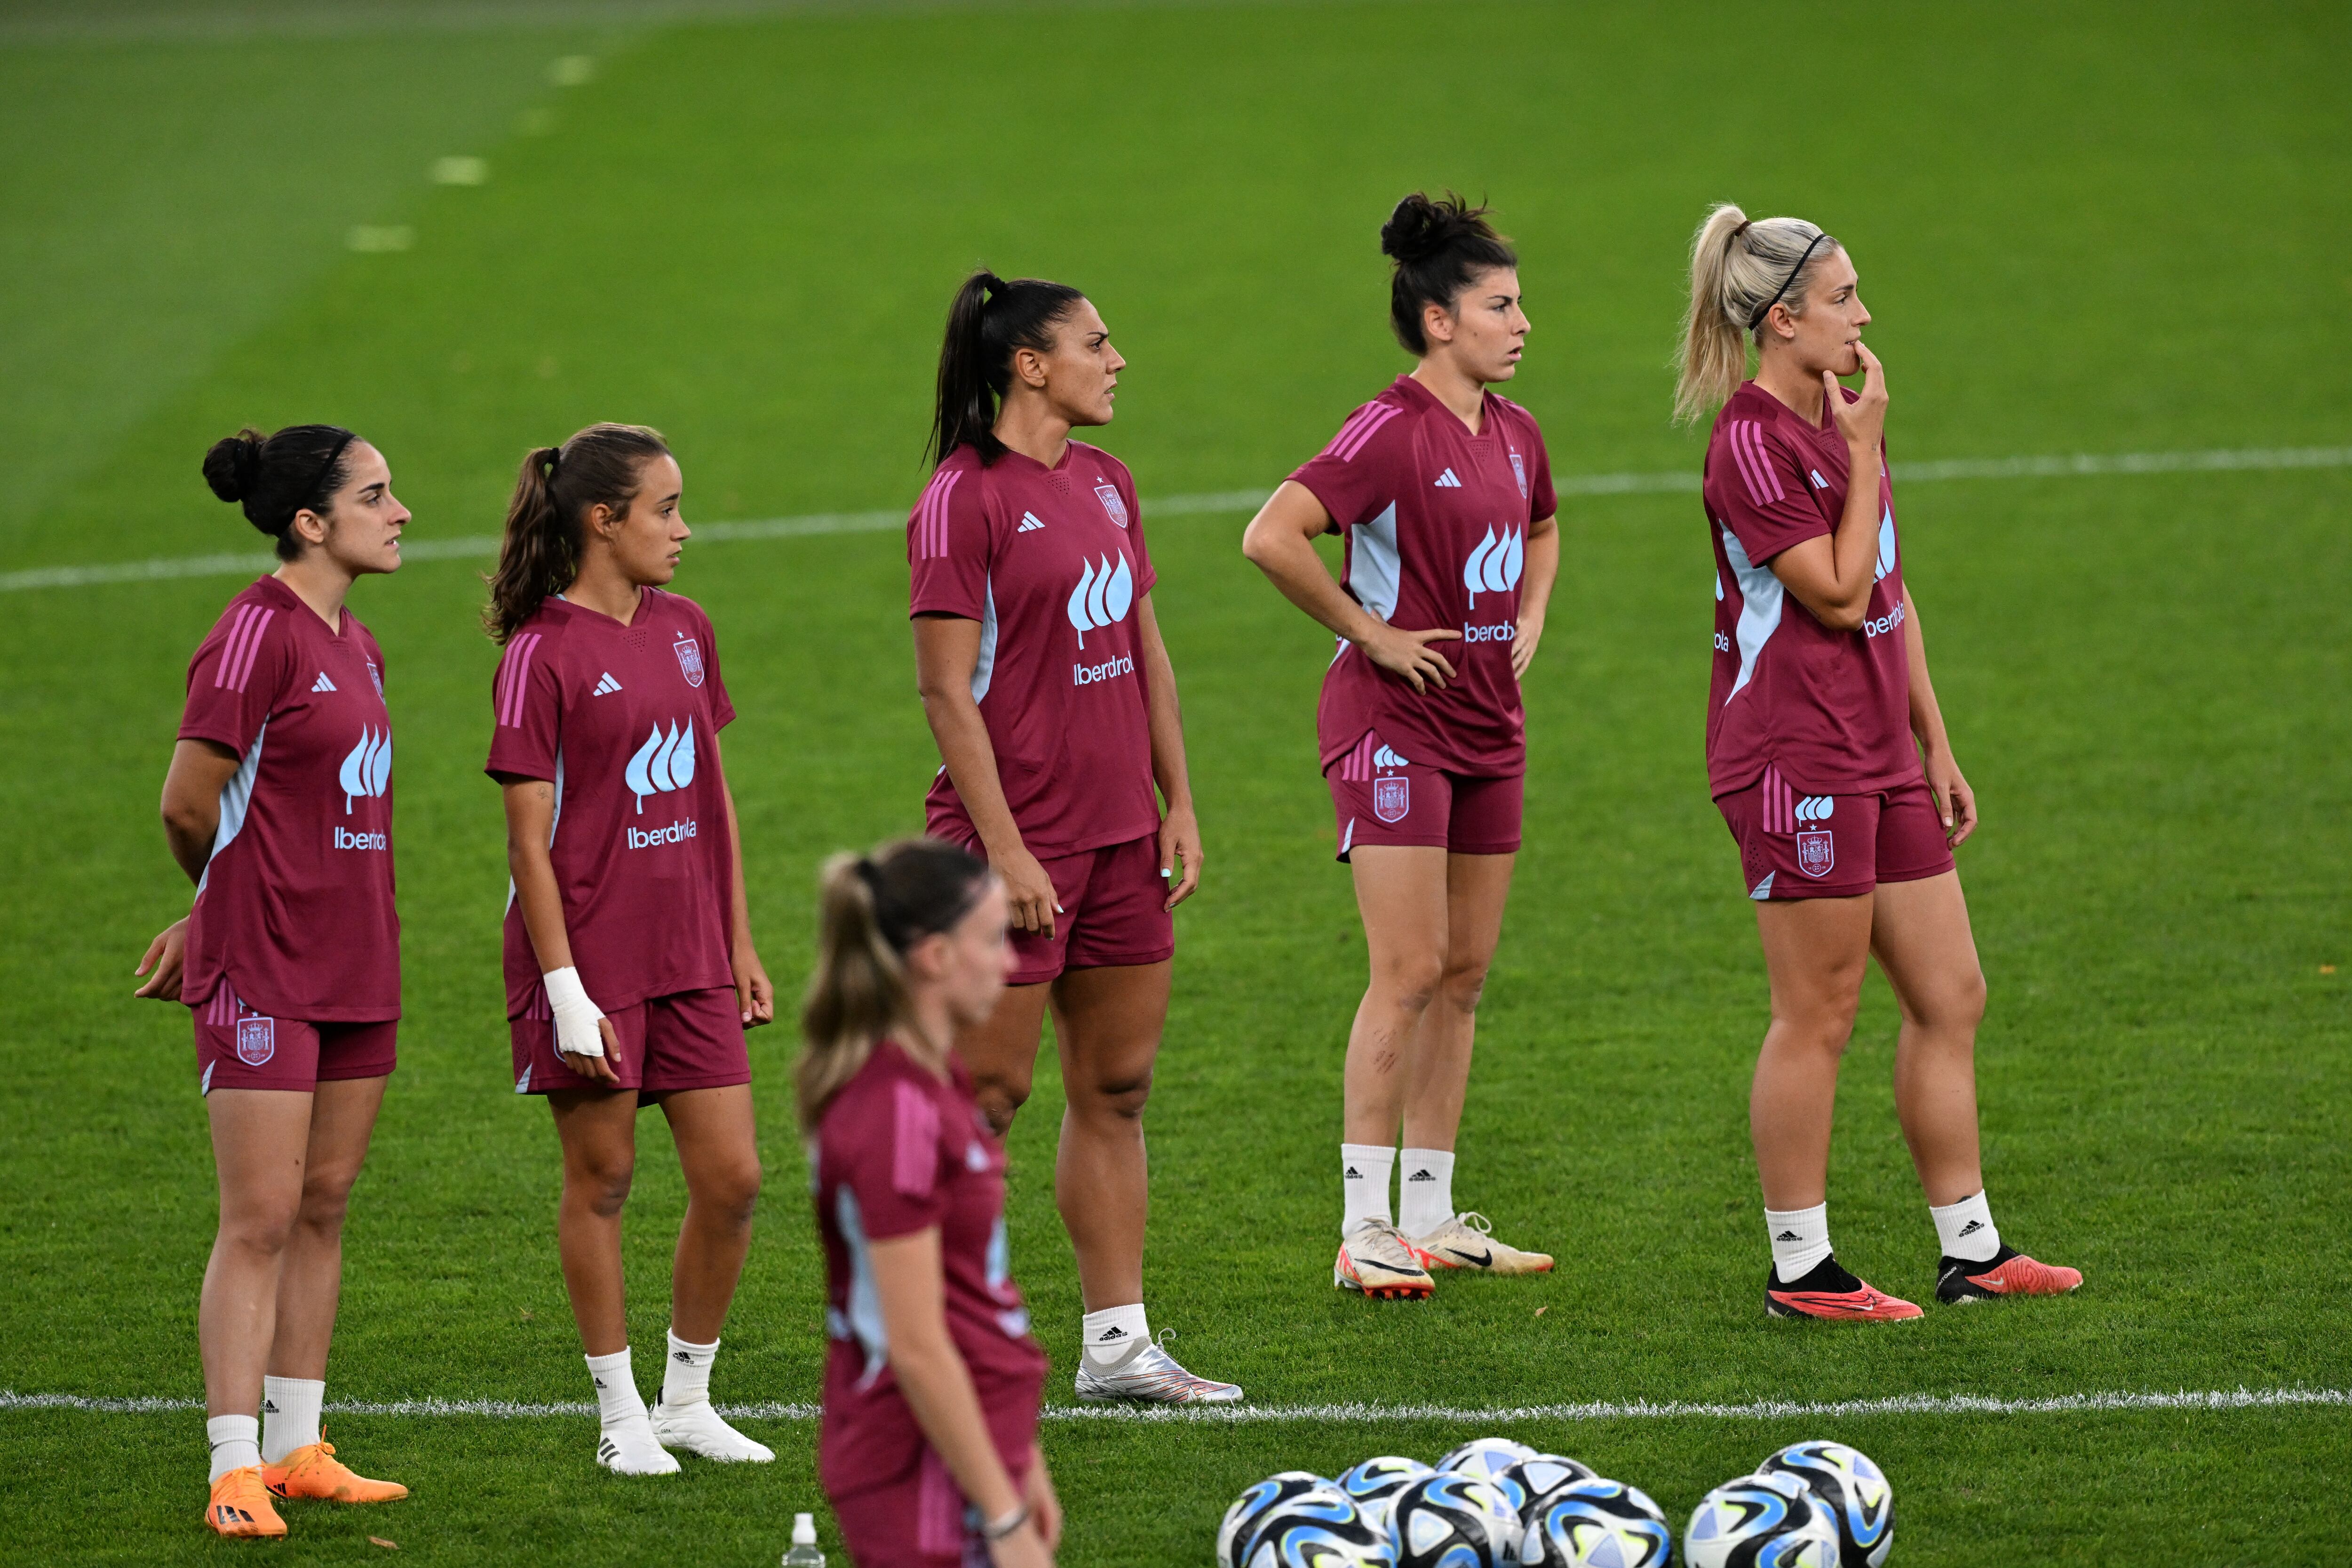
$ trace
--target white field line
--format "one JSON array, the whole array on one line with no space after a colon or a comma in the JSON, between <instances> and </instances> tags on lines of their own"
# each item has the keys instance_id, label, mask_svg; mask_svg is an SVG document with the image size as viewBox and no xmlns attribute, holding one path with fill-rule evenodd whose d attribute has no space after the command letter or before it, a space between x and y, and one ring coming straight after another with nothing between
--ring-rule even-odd
<instances>
[{"instance_id":1,"label":"white field line","mask_svg":"<svg viewBox=\"0 0 2352 1568\"><path fill-rule=\"evenodd\" d=\"M1607 1401L1502 1406L1350 1403L1294 1405L1209 1405L1202 1406L1046 1405L1046 1420L1213 1424L1307 1423L1347 1426L1417 1420L1475 1424L1682 1418L1767 1419L1889 1415L1967 1416L2152 1411L2225 1411L2305 1406L2352 1406L2352 1390L2321 1388L2241 1389L2231 1390L2091 1393L2015 1399L1983 1396L1913 1394L1832 1401L1762 1400L1744 1403ZM336 1401L324 1406L328 1414L400 1416L526 1418L593 1416L598 1408L591 1402L525 1403L430 1398L395 1401ZM139 1414L191 1411L203 1407L199 1400L153 1397L104 1397L0 1391L0 1411L65 1410L100 1414ZM718 1406L730 1419L812 1421L819 1407L810 1404L757 1403Z\"/></svg>"},{"instance_id":2,"label":"white field line","mask_svg":"<svg viewBox=\"0 0 2352 1568\"><path fill-rule=\"evenodd\" d=\"M2077 477L2210 471L2269 471L2352 467L2352 447L1952 459L1894 465L1894 476L1906 483L1969 479ZM0 574L0 592L260 573L275 568L275 556L259 552L153 559L142 562L27 569ZM696 525L692 538L703 543L897 530L906 525L906 510L881 510ZM1580 496L1697 491L1701 478L1693 470L1564 476L1554 482L1559 496ZM1241 513L1256 510L1269 492L1250 489L1168 497L1142 503L1152 517ZM498 535L415 540L402 546L405 561L493 558L499 546Z\"/></svg>"}]
</instances>

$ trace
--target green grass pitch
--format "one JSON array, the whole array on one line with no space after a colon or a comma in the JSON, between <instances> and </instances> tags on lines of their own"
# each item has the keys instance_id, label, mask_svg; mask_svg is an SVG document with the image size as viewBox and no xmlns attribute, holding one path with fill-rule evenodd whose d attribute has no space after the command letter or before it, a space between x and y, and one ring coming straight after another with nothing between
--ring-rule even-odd
<instances>
[{"instance_id":1,"label":"green grass pitch","mask_svg":"<svg viewBox=\"0 0 2352 1568\"><path fill-rule=\"evenodd\" d=\"M1150 498L1270 486L1402 364L1385 335L1378 219L1403 190L1446 183L1493 199L1519 244L1536 330L1512 389L1543 420L1560 475L1695 469L1700 450L1665 422L1682 248L1706 202L1816 217L1847 241L1876 317L1895 459L2343 446L2352 429L2352 26L2339 5L1848 7L1363 5L793 11L632 22L626 7L0 7L0 404L11 441L0 571L256 549L255 536L200 489L204 446L240 421L336 418L388 452L418 541L494 531L519 452L597 417L664 428L683 458L691 521L907 504L918 470L936 331L964 268L1044 273L1084 285L1133 362L1104 437L1138 472L1182 683L1209 878L1181 918L1176 997L1152 1111L1154 1325L1265 1406L1870 1400L2352 1387L2345 604L2352 598L2352 469L1903 483L1910 578L1986 828L1961 855L1993 1003L1979 1047L1988 1177L2005 1232L2090 1282L2079 1297L1807 1332L1759 1310L1764 1261L1744 1097L1766 996L1751 922L1701 765L1708 555L1695 497L1642 493L1570 498L1563 573L1529 698L1528 841L1483 1018L1461 1198L1562 1258L1538 1281L1444 1281L1434 1303L1382 1308L1329 1289L1339 1063L1362 978L1346 873L1332 865L1310 716L1325 645L1240 559L1238 513L1152 517ZM129 1001L131 963L185 894L153 819L188 655L234 577L0 593L0 1390L186 1400L199 1395L194 1293L214 1219L212 1173L180 1010ZM1702 1491L1784 1441L1830 1435L1859 1445L1892 1475L1902 1513L1896 1563L2321 1563L2342 1552L2336 1494L2352 1467L2341 1406L1842 1416L1159 1424L1055 1419L1065 1563L1200 1563L1238 1489L1285 1468L1423 1456L1496 1424L1654 1495L1681 1521ZM479 773L494 650L473 629L479 562L419 559L354 602L390 660L405 924L404 1051L350 1233L331 1399L572 1401L583 1396L553 1250L554 1142L543 1110L509 1094L495 931L505 884L496 792ZM680 588L710 610L742 719L723 738L772 973L797 991L808 952L812 879L825 853L909 829L935 758L913 696L900 542L887 531L689 546ZM808 1421L751 1422L779 1461L757 1471L690 1465L667 1482L602 1475L586 1417L330 1417L330 1432L365 1468L409 1481L411 1501L381 1510L295 1510L279 1562L772 1563L792 1514L820 1507ZM199 1415L0 1406L0 1559L142 1563L205 1561ZM782 1029L755 1037L769 1194L719 1374L721 1401L813 1401L819 1388L820 1273L783 1074ZM1845 1076L1832 1178L1841 1253L1907 1295L1930 1289L1935 1240L1893 1121L1894 1005L1874 980ZM1060 1372L1076 1353L1074 1271L1049 1197L1055 1079L1013 1137L1014 1264ZM658 1345L681 1199L656 1117L630 1214L634 1337ZM354 254L352 226L407 227L410 248ZM478 187L436 187L433 161L488 161ZM552 85L559 56L595 59L594 80Z\"/></svg>"}]
</instances>

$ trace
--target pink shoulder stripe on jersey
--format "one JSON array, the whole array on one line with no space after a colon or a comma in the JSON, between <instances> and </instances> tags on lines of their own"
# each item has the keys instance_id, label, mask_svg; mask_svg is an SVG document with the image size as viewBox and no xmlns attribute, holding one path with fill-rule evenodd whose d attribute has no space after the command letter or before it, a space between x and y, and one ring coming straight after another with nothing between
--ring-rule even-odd
<instances>
[{"instance_id":1,"label":"pink shoulder stripe on jersey","mask_svg":"<svg viewBox=\"0 0 2352 1568\"><path fill-rule=\"evenodd\" d=\"M496 687L497 723L501 726L518 727L521 725L529 668L543 635L532 633L519 637L509 647L499 671Z\"/></svg>"},{"instance_id":2,"label":"pink shoulder stripe on jersey","mask_svg":"<svg viewBox=\"0 0 2352 1568\"><path fill-rule=\"evenodd\" d=\"M919 502L916 516L916 552L919 560L943 559L949 554L948 527L949 503L953 489L962 476L962 469L942 471L936 474Z\"/></svg>"},{"instance_id":3,"label":"pink shoulder stripe on jersey","mask_svg":"<svg viewBox=\"0 0 2352 1568\"><path fill-rule=\"evenodd\" d=\"M892 1184L895 1191L909 1198L929 1197L936 1184L940 1125L938 1103L915 1083L901 1079L894 1084L894 1135L892 1163Z\"/></svg>"},{"instance_id":4,"label":"pink shoulder stripe on jersey","mask_svg":"<svg viewBox=\"0 0 2352 1568\"><path fill-rule=\"evenodd\" d=\"M1729 444L1749 498L1754 504L1761 506L1783 500L1786 492L1773 470L1759 421L1734 421L1730 427Z\"/></svg>"},{"instance_id":5,"label":"pink shoulder stripe on jersey","mask_svg":"<svg viewBox=\"0 0 2352 1568\"><path fill-rule=\"evenodd\" d=\"M1397 405L1375 402L1358 410L1341 427L1326 448L1323 455L1335 457L1343 461L1352 460L1381 427L1402 411Z\"/></svg>"},{"instance_id":6,"label":"pink shoulder stripe on jersey","mask_svg":"<svg viewBox=\"0 0 2352 1568\"><path fill-rule=\"evenodd\" d=\"M274 609L249 604L243 607L225 643L214 686L239 692L245 691L266 627L276 613Z\"/></svg>"}]
</instances>

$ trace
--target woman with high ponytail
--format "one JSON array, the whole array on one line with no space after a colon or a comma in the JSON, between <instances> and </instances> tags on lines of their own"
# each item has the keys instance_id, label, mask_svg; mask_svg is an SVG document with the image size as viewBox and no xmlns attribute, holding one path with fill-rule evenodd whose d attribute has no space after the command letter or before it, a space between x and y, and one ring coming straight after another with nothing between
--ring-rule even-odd
<instances>
[{"instance_id":1,"label":"woman with high ponytail","mask_svg":"<svg viewBox=\"0 0 2352 1568\"><path fill-rule=\"evenodd\" d=\"M751 937L736 813L721 766L717 732L733 719L709 618L694 601L667 591L690 531L681 517L682 471L661 435L645 426L599 424L524 457L483 624L504 651L493 685L494 730L486 769L502 785L512 887L503 933L507 1005L516 1092L546 1097L563 1152L558 1250L600 1409L596 1462L622 1475L676 1473L675 1447L715 1460L767 1462L773 1454L719 1418L708 1396L712 1364L746 1254L760 1180L745 1032L773 1018L773 994ZM661 1393L649 1411L634 1383L625 1308L620 1224L634 1170L635 1113L659 1104L680 1157L689 1198L674 1264L671 1320Z\"/></svg>"},{"instance_id":2,"label":"woman with high ponytail","mask_svg":"<svg viewBox=\"0 0 2352 1568\"><path fill-rule=\"evenodd\" d=\"M963 281L950 307L940 358L929 454L936 467L909 520L910 600L919 691L942 763L925 802L929 833L982 854L1006 886L1017 964L1002 1006L958 1035L955 1048L973 1074L980 1102L1001 1135L1029 1095L1046 1010L1053 1009L1066 1103L1055 1170L1055 1196L1077 1258L1083 1310L1076 1392L1083 1399L1230 1403L1242 1390L1190 1373L1150 1335L1142 1290L1149 1179L1141 1120L1167 1016L1175 940L1171 911L1197 887L1202 860L1173 668L1155 616L1153 571L1131 475L1117 458L1071 432L1110 423L1121 359L1095 305L1075 287L981 270Z\"/></svg>"},{"instance_id":3,"label":"woman with high ponytail","mask_svg":"<svg viewBox=\"0 0 2352 1568\"><path fill-rule=\"evenodd\" d=\"M976 856L937 839L908 839L829 860L823 872L817 960L803 1010L804 1047L796 1069L801 1121L812 1150L814 1197L828 1276L827 1351L819 1470L854 1563L878 1568L954 1568L982 1560L1008 1568L1049 1564L1061 1531L1060 1509L1035 1436L1045 1363L1010 1273L1004 1237L1004 1152L975 1100L971 1077L949 1043L991 1018L1018 957L1007 941L1008 902L1003 881Z\"/></svg>"},{"instance_id":4,"label":"woman with high ponytail","mask_svg":"<svg viewBox=\"0 0 2352 1568\"><path fill-rule=\"evenodd\" d=\"M1520 686L1534 659L1559 559L1555 497L1541 431L1528 410L1491 390L1516 376L1528 332L1515 252L1480 206L1416 192L1399 201L1379 233L1391 269L1389 327L1415 366L1348 416L1323 452L1291 474L1246 529L1243 551L1294 604L1338 637L1318 713L1319 758L1334 805L1337 858L1349 865L1370 955L1370 980L1349 1032L1343 1090L1342 1215L1333 1285L1377 1299L1420 1299L1433 1292L1433 1268L1513 1275L1549 1270L1552 1258L1497 1242L1485 1215L1456 1207L1452 1184L1479 1001L1496 949L1520 837L1526 750ZM1344 535L1346 566L1336 584L1313 546L1327 532Z\"/></svg>"},{"instance_id":5,"label":"woman with high ponytail","mask_svg":"<svg viewBox=\"0 0 2352 1568\"><path fill-rule=\"evenodd\" d=\"M264 435L250 428L215 443L202 460L206 487L274 543L278 565L232 598L190 662L184 716L162 796L169 851L196 889L191 913L154 939L139 965L141 996L184 1003L193 1011L198 1074L219 1180L219 1222L197 1313L212 1458L206 1525L224 1537L280 1537L287 1532L273 1497L378 1503L405 1497L404 1487L353 1475L319 1430L327 1363L339 1303L344 1215L395 1062L401 990L392 842L392 741L382 650L347 603L359 578L398 571L407 510L393 496L384 456L346 427L314 423Z\"/></svg>"},{"instance_id":6,"label":"woman with high ponytail","mask_svg":"<svg viewBox=\"0 0 2352 1568\"><path fill-rule=\"evenodd\" d=\"M1986 990L1953 852L1977 827L1976 799L1956 762L1929 675L1918 612L1906 585L1882 435L1888 401L1882 363L1861 341L1868 321L1854 264L1838 239L1794 217L1752 218L1728 203L1710 211L1694 237L1675 416L1685 422L1717 408L1703 471L1703 499L1717 571L1713 679L1706 731L1711 791L1737 845L1770 979L1771 1016L1752 1083L1750 1121L1772 1258L1764 1303L1776 1317L1878 1321L1919 1317L1917 1305L1874 1289L1838 1263L1826 1221L1826 1175L1838 1068L1852 1030L1867 960L1874 953L1903 1006L1894 1079L1897 1109L1940 1244L1935 1291L1939 1302L2065 1293L2082 1282L2078 1270L2043 1265L2003 1244L1986 1199L1979 1156L1973 1047ZM1861 374L1858 394L1837 378Z\"/></svg>"}]
</instances>

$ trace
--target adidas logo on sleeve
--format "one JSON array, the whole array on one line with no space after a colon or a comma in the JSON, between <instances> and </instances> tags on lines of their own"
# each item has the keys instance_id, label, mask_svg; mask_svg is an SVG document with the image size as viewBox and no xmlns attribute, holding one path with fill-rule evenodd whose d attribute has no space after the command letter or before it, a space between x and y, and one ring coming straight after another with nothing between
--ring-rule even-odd
<instances>
[{"instance_id":1,"label":"adidas logo on sleeve","mask_svg":"<svg viewBox=\"0 0 2352 1568\"><path fill-rule=\"evenodd\" d=\"M321 670L310 689L314 693L333 692L338 689L325 672Z\"/></svg>"},{"instance_id":2,"label":"adidas logo on sleeve","mask_svg":"<svg viewBox=\"0 0 2352 1568\"><path fill-rule=\"evenodd\" d=\"M602 673L600 680L592 694L600 696L620 691L624 688L609 672Z\"/></svg>"},{"instance_id":3,"label":"adidas logo on sleeve","mask_svg":"<svg viewBox=\"0 0 2352 1568\"><path fill-rule=\"evenodd\" d=\"M1024 532L1042 530L1045 525L1033 512L1025 511L1015 531Z\"/></svg>"},{"instance_id":4,"label":"adidas logo on sleeve","mask_svg":"<svg viewBox=\"0 0 2352 1568\"><path fill-rule=\"evenodd\" d=\"M1434 481L1434 488L1463 488L1463 483L1448 466Z\"/></svg>"}]
</instances>

